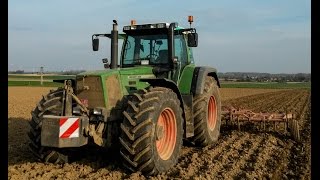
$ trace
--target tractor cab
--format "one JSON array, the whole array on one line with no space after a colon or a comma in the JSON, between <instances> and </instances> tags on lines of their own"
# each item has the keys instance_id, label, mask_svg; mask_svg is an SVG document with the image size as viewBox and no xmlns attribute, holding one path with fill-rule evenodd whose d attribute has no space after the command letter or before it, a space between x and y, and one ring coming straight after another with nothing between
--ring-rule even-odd
<instances>
[{"instance_id":1,"label":"tractor cab","mask_svg":"<svg viewBox=\"0 0 320 180\"><path fill-rule=\"evenodd\" d=\"M138 25L135 20L132 20L130 25L122 27L125 34L119 34L114 31L109 34L102 35L111 38L111 40L116 41L119 39L124 39L124 40L120 57L120 65L117 66L123 68L142 66L153 66L153 74L158 78L167 78L177 82L178 79L185 66L190 64L194 64L191 46L192 47L197 47L198 41L198 37L195 28L188 28L186 29L181 27L176 23L165 23L143 24ZM97 43L98 38L96 38L102 34L95 34L93 37L93 49L97 51L98 41ZM191 26L192 19L188 18ZM111 52L117 51L115 47ZM106 58L102 62L107 63ZM109 68L109 63L105 67ZM116 61L118 60L117 56L115 60Z\"/></svg>"}]
</instances>

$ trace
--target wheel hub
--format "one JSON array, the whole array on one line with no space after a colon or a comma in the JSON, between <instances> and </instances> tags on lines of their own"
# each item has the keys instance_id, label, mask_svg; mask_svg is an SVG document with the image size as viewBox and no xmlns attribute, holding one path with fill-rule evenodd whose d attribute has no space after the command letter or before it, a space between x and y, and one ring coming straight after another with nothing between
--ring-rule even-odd
<instances>
[{"instance_id":1,"label":"wheel hub","mask_svg":"<svg viewBox=\"0 0 320 180\"><path fill-rule=\"evenodd\" d=\"M162 160L166 160L170 158L174 150L176 145L177 131L177 124L175 115L174 111L170 108L165 108L160 114L157 123L155 135L156 137L156 148L159 156Z\"/></svg>"},{"instance_id":2,"label":"wheel hub","mask_svg":"<svg viewBox=\"0 0 320 180\"><path fill-rule=\"evenodd\" d=\"M214 97L215 96L211 96L209 100L208 107L208 126L210 130L213 130L215 128L217 119L217 108L216 101Z\"/></svg>"},{"instance_id":3,"label":"wheel hub","mask_svg":"<svg viewBox=\"0 0 320 180\"><path fill-rule=\"evenodd\" d=\"M156 136L157 141L163 138L164 134L164 127L160 125L157 125Z\"/></svg>"}]
</instances>

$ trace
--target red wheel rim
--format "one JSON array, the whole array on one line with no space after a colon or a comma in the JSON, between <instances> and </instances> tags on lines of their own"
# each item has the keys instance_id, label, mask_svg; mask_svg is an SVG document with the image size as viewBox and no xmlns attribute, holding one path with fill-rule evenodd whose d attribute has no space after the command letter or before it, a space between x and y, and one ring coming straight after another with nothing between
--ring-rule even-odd
<instances>
[{"instance_id":1,"label":"red wheel rim","mask_svg":"<svg viewBox=\"0 0 320 180\"><path fill-rule=\"evenodd\" d=\"M216 100L215 100L214 96L211 96L209 100L208 107L208 126L210 130L213 130L215 127L216 126L217 112Z\"/></svg>"},{"instance_id":2,"label":"red wheel rim","mask_svg":"<svg viewBox=\"0 0 320 180\"><path fill-rule=\"evenodd\" d=\"M161 159L165 160L169 159L173 152L176 144L177 128L175 115L172 109L170 108L165 108L160 114L160 115L157 122L156 133L156 148L159 155Z\"/></svg>"}]
</instances>

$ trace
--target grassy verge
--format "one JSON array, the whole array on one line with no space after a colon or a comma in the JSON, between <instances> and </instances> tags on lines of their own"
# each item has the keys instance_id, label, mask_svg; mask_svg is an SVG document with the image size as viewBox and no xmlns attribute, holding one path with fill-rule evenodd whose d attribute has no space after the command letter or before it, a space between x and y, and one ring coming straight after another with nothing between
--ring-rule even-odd
<instances>
[{"instance_id":1,"label":"grassy verge","mask_svg":"<svg viewBox=\"0 0 320 180\"><path fill-rule=\"evenodd\" d=\"M8 78L11 79L25 79L36 80L40 80L41 76L39 75L22 75L8 74ZM72 75L43 75L43 79L46 80L50 80L57 79L55 80L62 79L73 78L76 76Z\"/></svg>"},{"instance_id":2,"label":"grassy verge","mask_svg":"<svg viewBox=\"0 0 320 180\"><path fill-rule=\"evenodd\" d=\"M60 87L64 85L61 83L52 82L52 80L66 79L70 79L76 77L73 75L44 75L43 78L43 85L41 85L40 80L40 75L34 74L16 75L18 74L8 74L8 86L31 86L56 87Z\"/></svg>"},{"instance_id":3,"label":"grassy verge","mask_svg":"<svg viewBox=\"0 0 320 180\"><path fill-rule=\"evenodd\" d=\"M40 84L40 81L8 81L8 86L37 86L42 87L40 86L47 87L62 87L63 85L62 83L50 82L43 82L43 85Z\"/></svg>"}]
</instances>

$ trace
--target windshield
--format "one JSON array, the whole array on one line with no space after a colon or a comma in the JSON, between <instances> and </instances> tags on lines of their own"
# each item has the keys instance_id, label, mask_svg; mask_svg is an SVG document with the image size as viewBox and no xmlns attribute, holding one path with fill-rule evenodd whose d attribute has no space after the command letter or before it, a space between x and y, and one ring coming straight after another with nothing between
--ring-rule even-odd
<instances>
[{"instance_id":1,"label":"windshield","mask_svg":"<svg viewBox=\"0 0 320 180\"><path fill-rule=\"evenodd\" d=\"M155 35L128 35L128 36L124 45L123 51L122 64L125 65L132 65L149 64L153 65L160 64L167 64L168 62L168 48L167 35L165 34L160 34Z\"/></svg>"}]
</instances>

